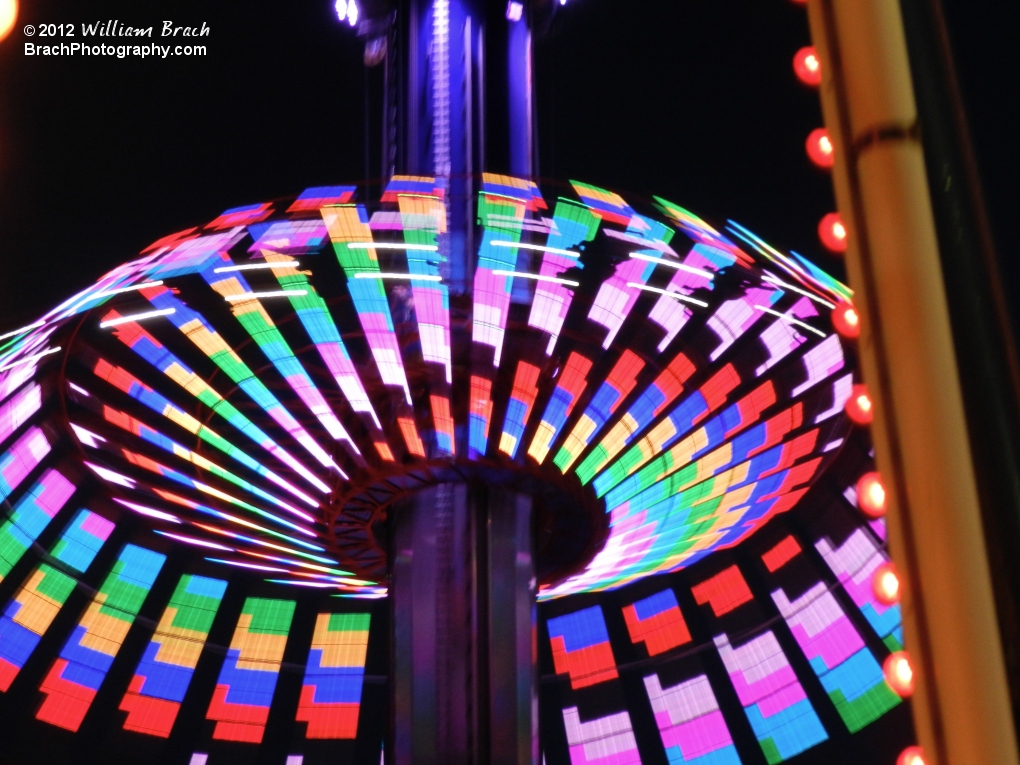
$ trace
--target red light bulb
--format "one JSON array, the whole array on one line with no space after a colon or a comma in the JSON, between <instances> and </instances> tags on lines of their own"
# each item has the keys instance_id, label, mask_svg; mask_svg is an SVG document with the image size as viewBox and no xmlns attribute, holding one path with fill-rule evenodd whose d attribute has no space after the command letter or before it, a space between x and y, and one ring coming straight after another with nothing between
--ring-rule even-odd
<instances>
[{"instance_id":1,"label":"red light bulb","mask_svg":"<svg viewBox=\"0 0 1020 765\"><path fill-rule=\"evenodd\" d=\"M900 581L894 566L891 562L886 562L875 569L872 581L873 592L880 603L887 606L897 604L900 599Z\"/></svg>"},{"instance_id":2,"label":"red light bulb","mask_svg":"<svg viewBox=\"0 0 1020 765\"><path fill-rule=\"evenodd\" d=\"M818 226L818 234L824 246L834 253L843 253L847 248L847 232L839 213L829 213L822 218Z\"/></svg>"},{"instance_id":3,"label":"red light bulb","mask_svg":"<svg viewBox=\"0 0 1020 765\"><path fill-rule=\"evenodd\" d=\"M856 485L858 505L862 512L871 518L880 518L886 514L886 492L878 472L868 472L861 477Z\"/></svg>"},{"instance_id":4,"label":"red light bulb","mask_svg":"<svg viewBox=\"0 0 1020 765\"><path fill-rule=\"evenodd\" d=\"M850 397L847 400L844 408L848 416L855 424L863 426L869 425L873 419L873 410L872 403L867 391L867 387L862 384L852 386Z\"/></svg>"},{"instance_id":5,"label":"red light bulb","mask_svg":"<svg viewBox=\"0 0 1020 765\"><path fill-rule=\"evenodd\" d=\"M802 82L810 86L818 86L821 81L821 64L814 47L809 46L799 49L794 57L793 64L796 75Z\"/></svg>"},{"instance_id":6,"label":"red light bulb","mask_svg":"<svg viewBox=\"0 0 1020 765\"><path fill-rule=\"evenodd\" d=\"M834 148L830 138L828 132L825 128L817 128L810 133L806 142L806 149L809 157L814 164L821 168L826 169L831 168L834 163Z\"/></svg>"},{"instance_id":7,"label":"red light bulb","mask_svg":"<svg viewBox=\"0 0 1020 765\"><path fill-rule=\"evenodd\" d=\"M891 654L885 661L883 665L883 672L886 683L902 698L908 698L914 691L914 677L912 668L906 652L900 651Z\"/></svg>"},{"instance_id":8,"label":"red light bulb","mask_svg":"<svg viewBox=\"0 0 1020 765\"><path fill-rule=\"evenodd\" d=\"M910 746L902 752L897 760L897 765L925 765L925 761L923 757L923 752L920 746Z\"/></svg>"},{"instance_id":9,"label":"red light bulb","mask_svg":"<svg viewBox=\"0 0 1020 765\"><path fill-rule=\"evenodd\" d=\"M860 318L852 303L846 302L840 302L832 311L831 318L834 326L838 334L847 339L857 339L860 334Z\"/></svg>"}]
</instances>

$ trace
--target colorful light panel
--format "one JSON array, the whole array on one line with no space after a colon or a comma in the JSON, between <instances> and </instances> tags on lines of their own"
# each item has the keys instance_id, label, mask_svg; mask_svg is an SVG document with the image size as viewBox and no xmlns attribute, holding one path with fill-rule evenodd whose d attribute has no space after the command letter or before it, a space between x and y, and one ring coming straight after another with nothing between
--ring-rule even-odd
<instances>
[{"instance_id":1,"label":"colorful light panel","mask_svg":"<svg viewBox=\"0 0 1020 765\"><path fill-rule=\"evenodd\" d=\"M736 749L707 677L703 675L664 689L657 674L644 677L644 682L668 760L671 765L742 765Z\"/></svg>"},{"instance_id":2,"label":"colorful light panel","mask_svg":"<svg viewBox=\"0 0 1020 765\"><path fill-rule=\"evenodd\" d=\"M182 576L161 618L119 706L120 710L128 713L124 723L124 729L165 738L169 736L226 589L226 581L187 574Z\"/></svg>"},{"instance_id":3,"label":"colorful light panel","mask_svg":"<svg viewBox=\"0 0 1020 765\"><path fill-rule=\"evenodd\" d=\"M824 583L820 582L792 602L781 588L773 592L772 597L805 655L849 730L855 732L874 721L899 704L902 700L885 681L881 667Z\"/></svg>"},{"instance_id":4,"label":"colorful light panel","mask_svg":"<svg viewBox=\"0 0 1020 765\"><path fill-rule=\"evenodd\" d=\"M640 765L641 761L629 714L625 711L588 721L582 721L577 706L563 709L563 715L572 765Z\"/></svg>"},{"instance_id":5,"label":"colorful light panel","mask_svg":"<svg viewBox=\"0 0 1020 765\"><path fill-rule=\"evenodd\" d=\"M555 668L558 674L569 674L572 688L581 688L616 678L618 675L601 607L596 606L548 620L548 627Z\"/></svg>"},{"instance_id":6,"label":"colorful light panel","mask_svg":"<svg viewBox=\"0 0 1020 765\"><path fill-rule=\"evenodd\" d=\"M262 740L296 604L294 601L248 598L244 605L213 695L207 715L208 719L216 721L213 737L217 739L259 744Z\"/></svg>"},{"instance_id":7,"label":"colorful light panel","mask_svg":"<svg viewBox=\"0 0 1020 765\"><path fill-rule=\"evenodd\" d=\"M623 612L632 643L644 642L649 655L655 655L665 652L690 641L691 636L678 605L675 595L672 590L667 589L624 607Z\"/></svg>"},{"instance_id":8,"label":"colorful light panel","mask_svg":"<svg viewBox=\"0 0 1020 765\"><path fill-rule=\"evenodd\" d=\"M32 653L75 587L77 582L73 577L47 563L41 563L31 572L0 617L0 691L6 691ZM85 509L79 511L49 551L51 556L74 572L81 573L86 570L113 530L114 524Z\"/></svg>"},{"instance_id":9,"label":"colorful light panel","mask_svg":"<svg viewBox=\"0 0 1020 765\"><path fill-rule=\"evenodd\" d=\"M827 734L773 633L768 631L735 649L726 635L716 636L715 643L749 721L769 765L784 761L827 739Z\"/></svg>"},{"instance_id":10,"label":"colorful light panel","mask_svg":"<svg viewBox=\"0 0 1020 765\"><path fill-rule=\"evenodd\" d=\"M0 526L0 582L4 579L28 549L75 492L74 485L56 470L49 469L15 505L10 515Z\"/></svg>"},{"instance_id":11,"label":"colorful light panel","mask_svg":"<svg viewBox=\"0 0 1020 765\"><path fill-rule=\"evenodd\" d=\"M296 719L308 723L306 735L308 739L352 739L356 737L369 635L370 614L337 614L321 613L317 617Z\"/></svg>"},{"instance_id":12,"label":"colorful light panel","mask_svg":"<svg viewBox=\"0 0 1020 765\"><path fill-rule=\"evenodd\" d=\"M125 546L113 568L72 633L40 687L46 698L35 715L38 719L72 731L78 730L167 556L130 544Z\"/></svg>"},{"instance_id":13,"label":"colorful light panel","mask_svg":"<svg viewBox=\"0 0 1020 765\"><path fill-rule=\"evenodd\" d=\"M34 414L40 409L42 401L41 396L41 390L37 384L32 384L20 390L0 407L0 443L4 442L27 421Z\"/></svg>"},{"instance_id":14,"label":"colorful light panel","mask_svg":"<svg viewBox=\"0 0 1020 765\"><path fill-rule=\"evenodd\" d=\"M51 448L48 439L38 427L32 427L10 447L8 451L0 457L0 500L8 497L21 483L42 461L49 453Z\"/></svg>"}]
</instances>

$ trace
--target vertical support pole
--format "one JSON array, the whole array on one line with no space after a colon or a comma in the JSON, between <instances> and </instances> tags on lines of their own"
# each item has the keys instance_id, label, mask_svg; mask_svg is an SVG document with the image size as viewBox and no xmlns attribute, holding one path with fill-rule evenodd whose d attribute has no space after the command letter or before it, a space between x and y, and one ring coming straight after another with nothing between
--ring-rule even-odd
<instances>
[{"instance_id":1,"label":"vertical support pole","mask_svg":"<svg viewBox=\"0 0 1020 765\"><path fill-rule=\"evenodd\" d=\"M393 611L393 739L386 749L392 765L424 765L454 763L466 765L533 765L538 759L535 629L535 595L530 498L515 493L455 484L442 484L420 492L391 510L394 544L390 595Z\"/></svg>"},{"instance_id":2,"label":"vertical support pole","mask_svg":"<svg viewBox=\"0 0 1020 765\"><path fill-rule=\"evenodd\" d=\"M890 548L905 581L903 609L907 643L915 673L914 716L928 765L991 763L1016 765L1018 758L975 479L937 242L900 10L896 0L809 0L811 31L823 67L822 100L825 120L836 150L834 177L838 206L849 235L847 266L863 326L860 342L863 372L876 409L873 430L877 462L887 488Z\"/></svg>"}]
</instances>

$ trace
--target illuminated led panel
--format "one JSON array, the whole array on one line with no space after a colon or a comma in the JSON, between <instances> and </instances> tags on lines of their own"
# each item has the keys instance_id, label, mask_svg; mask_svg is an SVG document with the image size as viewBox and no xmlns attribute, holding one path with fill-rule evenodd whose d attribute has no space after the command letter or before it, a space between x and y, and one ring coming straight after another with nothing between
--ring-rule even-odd
<instances>
[{"instance_id":1,"label":"illuminated led panel","mask_svg":"<svg viewBox=\"0 0 1020 765\"><path fill-rule=\"evenodd\" d=\"M0 500L8 497L41 462L49 453L51 449L49 441L40 429L32 427L14 443L4 454L0 455Z\"/></svg>"},{"instance_id":2,"label":"illuminated led panel","mask_svg":"<svg viewBox=\"0 0 1020 765\"><path fill-rule=\"evenodd\" d=\"M563 709L564 722L572 765L640 765L641 761L629 714L625 711L585 722L581 720L577 706Z\"/></svg>"},{"instance_id":3,"label":"illuminated led panel","mask_svg":"<svg viewBox=\"0 0 1020 765\"><path fill-rule=\"evenodd\" d=\"M627 317L642 293L640 289L628 285L644 285L655 270L655 264L639 259L632 258L617 265L612 276L603 282L599 289L588 317L592 321L605 327L608 331L603 341L603 348L609 348ZM633 215L626 233L636 239L647 239L654 245L667 245L673 234L665 225L639 215ZM636 250L638 254L653 256L658 254L658 248Z\"/></svg>"},{"instance_id":4,"label":"illuminated led panel","mask_svg":"<svg viewBox=\"0 0 1020 765\"><path fill-rule=\"evenodd\" d=\"M635 212L620 195L592 185L577 181L571 181L571 184L581 200L599 216L608 222L620 225L631 225Z\"/></svg>"},{"instance_id":5,"label":"illuminated led panel","mask_svg":"<svg viewBox=\"0 0 1020 765\"><path fill-rule=\"evenodd\" d=\"M199 401L290 467L323 492L329 492L329 487L308 470L302 463L291 455L185 364L137 324L131 323L117 326L113 334L141 357L180 386ZM118 368L100 362L95 368L96 374L110 382L153 409L160 406L164 415L178 421L169 401L157 399L149 395L149 389L123 377ZM182 420L181 425L189 429L190 420Z\"/></svg>"},{"instance_id":6,"label":"illuminated led panel","mask_svg":"<svg viewBox=\"0 0 1020 765\"><path fill-rule=\"evenodd\" d=\"M469 414L469 457L484 456L486 452L493 405L491 394L492 382L489 378L471 375L471 406Z\"/></svg>"},{"instance_id":7,"label":"illuminated led panel","mask_svg":"<svg viewBox=\"0 0 1020 765\"><path fill-rule=\"evenodd\" d=\"M257 203L229 209L208 224L205 228L214 229L220 229L256 223L272 215L272 203Z\"/></svg>"},{"instance_id":8,"label":"illuminated led panel","mask_svg":"<svg viewBox=\"0 0 1020 765\"><path fill-rule=\"evenodd\" d=\"M654 199L658 208L674 223L691 238L700 243L706 245L726 254L732 264L738 262L748 265L754 262L752 258L738 248L730 239L723 235L697 216L685 209L656 195Z\"/></svg>"},{"instance_id":9,"label":"illuminated led panel","mask_svg":"<svg viewBox=\"0 0 1020 765\"><path fill-rule=\"evenodd\" d=\"M320 208L327 205L345 204L351 201L356 190L355 186L329 186L327 187L311 187L302 192L288 209L288 212L313 212L318 214Z\"/></svg>"},{"instance_id":10,"label":"illuminated led panel","mask_svg":"<svg viewBox=\"0 0 1020 765\"><path fill-rule=\"evenodd\" d=\"M681 261L686 268L676 269L665 288L667 292L689 295L697 289L714 289L713 280L715 272L732 265L733 259L728 253L699 243L695 245ZM661 353L675 338L693 315L691 304L662 294L648 314L648 318L665 330L665 335L656 348Z\"/></svg>"},{"instance_id":11,"label":"illuminated led panel","mask_svg":"<svg viewBox=\"0 0 1020 765\"><path fill-rule=\"evenodd\" d=\"M0 527L0 582L8 575L14 566L62 508L74 493L75 489L72 483L56 470L50 469L42 476L15 505L9 516Z\"/></svg>"},{"instance_id":12,"label":"illuminated led panel","mask_svg":"<svg viewBox=\"0 0 1020 765\"><path fill-rule=\"evenodd\" d=\"M900 703L901 699L884 680L883 670L824 583L820 582L791 602L781 588L773 592L772 597L837 710L851 732L855 732L877 719Z\"/></svg>"},{"instance_id":13,"label":"illuminated led panel","mask_svg":"<svg viewBox=\"0 0 1020 765\"><path fill-rule=\"evenodd\" d=\"M717 618L728 613L742 605L753 600L753 596L745 580L738 567L734 565L692 588L692 594L699 605L709 605Z\"/></svg>"},{"instance_id":14,"label":"illuminated led panel","mask_svg":"<svg viewBox=\"0 0 1020 765\"><path fill-rule=\"evenodd\" d=\"M782 290L765 287L752 287L747 289L743 296L722 303L705 325L718 336L718 343L709 355L710 360L715 361L739 338L747 332L754 323L767 314L758 307L769 308L783 296Z\"/></svg>"},{"instance_id":15,"label":"illuminated led panel","mask_svg":"<svg viewBox=\"0 0 1020 765\"><path fill-rule=\"evenodd\" d=\"M321 213L325 222L339 262L348 278L348 287L355 309L384 384L401 387L409 404L411 399L383 280L371 278L356 278L357 274L379 274L380 270L376 250L369 248L351 248L348 244L371 242L373 238L365 206L337 205L322 208Z\"/></svg>"},{"instance_id":16,"label":"illuminated led panel","mask_svg":"<svg viewBox=\"0 0 1020 765\"><path fill-rule=\"evenodd\" d=\"M446 383L452 382L452 364L450 330L449 289L445 283L433 281L411 281L411 290L424 361L439 364L444 368ZM447 229L446 210L438 188L429 193L400 193L401 176L395 176L388 185L385 196L394 194L398 202L405 242L414 245L438 246L438 235L445 234ZM406 250L408 274L420 276L440 277L439 262L446 259L439 251ZM420 179L435 187L435 178Z\"/></svg>"},{"instance_id":17,"label":"illuminated led panel","mask_svg":"<svg viewBox=\"0 0 1020 765\"><path fill-rule=\"evenodd\" d=\"M539 368L522 360L518 364L513 386L508 404L504 426L500 441L499 450L514 458L538 393Z\"/></svg>"},{"instance_id":18,"label":"illuminated led panel","mask_svg":"<svg viewBox=\"0 0 1020 765\"><path fill-rule=\"evenodd\" d=\"M715 643L752 728L768 763L772 765L786 760L826 740L828 736L773 633L769 631L736 648L732 646L727 635L716 636Z\"/></svg>"},{"instance_id":19,"label":"illuminated led panel","mask_svg":"<svg viewBox=\"0 0 1020 765\"><path fill-rule=\"evenodd\" d=\"M644 642L649 655L657 655L691 641L691 636L678 605L675 595L672 590L667 589L624 607L623 612L632 643Z\"/></svg>"},{"instance_id":20,"label":"illuminated led panel","mask_svg":"<svg viewBox=\"0 0 1020 765\"><path fill-rule=\"evenodd\" d=\"M583 484L587 483L608 461L612 459L680 395L684 388L684 383L696 370L696 366L681 352L673 360L643 392L615 426L608 432L603 440L585 459L577 469L577 473Z\"/></svg>"},{"instance_id":21,"label":"illuminated led panel","mask_svg":"<svg viewBox=\"0 0 1020 765\"><path fill-rule=\"evenodd\" d=\"M479 218L484 227L474 279L472 337L474 343L491 347L493 351L493 367L499 367L509 310L513 277L493 273L497 271L516 271L518 250L511 246L497 246L494 242L519 242L527 208L527 202L513 198L489 196L484 191L480 193Z\"/></svg>"},{"instance_id":22,"label":"illuminated led panel","mask_svg":"<svg viewBox=\"0 0 1020 765\"><path fill-rule=\"evenodd\" d=\"M213 290L229 301L231 312L300 399L320 422L333 439L346 441L357 454L357 446L343 427L306 371L297 358L259 299L252 297L237 299L254 291L242 274L237 272L217 273L217 267L230 267L235 264L229 257L224 256L202 272L203 277ZM225 361L233 351L213 332L206 338L213 350L211 357L224 371L234 368L237 382L246 377L245 368ZM235 353L232 362L241 362Z\"/></svg>"},{"instance_id":23,"label":"illuminated led panel","mask_svg":"<svg viewBox=\"0 0 1020 765\"><path fill-rule=\"evenodd\" d=\"M187 306L166 287L153 287L141 291L156 309L175 309L167 318L204 354L232 380L275 421L325 467L335 467L330 457L237 354L201 315ZM125 327L132 327L130 323L116 327L123 331ZM117 312L111 312L108 317L114 316Z\"/></svg>"},{"instance_id":24,"label":"illuminated led panel","mask_svg":"<svg viewBox=\"0 0 1020 765\"><path fill-rule=\"evenodd\" d=\"M540 424L528 452L540 465L547 456L552 442L558 437L577 401L587 386L587 376L593 363L583 356L575 352L569 356L547 405Z\"/></svg>"},{"instance_id":25,"label":"illuminated led panel","mask_svg":"<svg viewBox=\"0 0 1020 765\"><path fill-rule=\"evenodd\" d=\"M380 423L358 373L326 304L309 282L307 273L292 266L281 265L271 269L283 290L293 292L289 297L291 304L325 364L354 411L367 414L378 429ZM267 250L261 251L267 262L291 263L291 257ZM298 294L303 291L307 294Z\"/></svg>"},{"instance_id":26,"label":"illuminated led panel","mask_svg":"<svg viewBox=\"0 0 1020 765\"><path fill-rule=\"evenodd\" d=\"M296 604L292 601L248 598L245 603L214 692L207 715L208 719L216 721L213 737L217 739L261 744Z\"/></svg>"},{"instance_id":27,"label":"illuminated led panel","mask_svg":"<svg viewBox=\"0 0 1020 765\"><path fill-rule=\"evenodd\" d=\"M161 618L119 706L120 710L128 713L124 723L124 729L165 738L169 736L226 589L225 581L187 574L182 576Z\"/></svg>"},{"instance_id":28,"label":"illuminated led panel","mask_svg":"<svg viewBox=\"0 0 1020 765\"><path fill-rule=\"evenodd\" d=\"M186 236L183 240L167 242L166 248L170 251L160 252L161 248L156 249L151 264L139 261L144 266L140 271L153 280L166 279L171 277L195 273L203 269L212 261L231 249L235 244L245 237L246 233L244 226L239 226L216 234L197 237Z\"/></svg>"},{"instance_id":29,"label":"illuminated led panel","mask_svg":"<svg viewBox=\"0 0 1020 765\"><path fill-rule=\"evenodd\" d=\"M793 536L787 536L771 549L762 555L762 559L767 568L771 572L775 572L799 554L802 550L801 546Z\"/></svg>"},{"instance_id":30,"label":"illuminated led panel","mask_svg":"<svg viewBox=\"0 0 1020 765\"><path fill-rule=\"evenodd\" d=\"M328 241L328 232L321 220L284 220L280 221L253 224L248 226L249 233L254 241L248 249L249 253L255 254L273 252L278 254L285 253L288 260L293 256L306 254L319 248Z\"/></svg>"},{"instance_id":31,"label":"illuminated led panel","mask_svg":"<svg viewBox=\"0 0 1020 765\"><path fill-rule=\"evenodd\" d=\"M759 376L808 341L807 329L798 327L792 320L802 321L819 315L814 304L807 297L800 299L778 319L767 327L760 335L760 341L768 350L769 358L755 370L755 375Z\"/></svg>"},{"instance_id":32,"label":"illuminated led panel","mask_svg":"<svg viewBox=\"0 0 1020 765\"><path fill-rule=\"evenodd\" d=\"M728 393L737 381L731 367L727 365L713 376L703 388L685 399L599 476L592 485L601 497L622 482L631 489L619 488L620 492L632 491L632 487L645 487L708 450L718 446L758 420L764 410L776 403L776 393L771 381L767 381L754 391L722 411L680 442L675 443L710 413L709 407L726 403L718 398L718 393ZM733 441L734 453L754 454L761 449L779 443L789 430L801 425L801 405L796 405ZM623 481L643 466L647 465L637 477ZM706 391L713 397L711 403L705 396Z\"/></svg>"},{"instance_id":33,"label":"illuminated led panel","mask_svg":"<svg viewBox=\"0 0 1020 765\"><path fill-rule=\"evenodd\" d=\"M46 563L42 563L32 571L0 617L0 690L6 691L28 659L77 584L76 579ZM50 555L65 566L80 573L86 570L113 530L114 524L85 509L79 511L49 551Z\"/></svg>"},{"instance_id":34,"label":"illuminated led panel","mask_svg":"<svg viewBox=\"0 0 1020 765\"><path fill-rule=\"evenodd\" d=\"M875 569L889 560L865 530L857 528L840 547L834 547L827 538L819 540L815 546L847 592L878 635L892 651L903 650L903 635L900 604L887 606L880 603L874 593L872 583Z\"/></svg>"},{"instance_id":35,"label":"illuminated led panel","mask_svg":"<svg viewBox=\"0 0 1020 765\"><path fill-rule=\"evenodd\" d=\"M671 765L742 765L707 676L702 675L667 688L662 688L658 675L653 674L644 678L644 682L668 760Z\"/></svg>"},{"instance_id":36,"label":"illuminated led panel","mask_svg":"<svg viewBox=\"0 0 1020 765\"><path fill-rule=\"evenodd\" d=\"M37 384L31 384L21 390L0 407L0 443L4 442L16 431L27 422L29 418L41 408L41 390Z\"/></svg>"},{"instance_id":37,"label":"illuminated led panel","mask_svg":"<svg viewBox=\"0 0 1020 765\"><path fill-rule=\"evenodd\" d=\"M447 396L431 395L430 401L435 429L436 445L441 452L451 455L455 453L455 425L451 411L450 400Z\"/></svg>"},{"instance_id":38,"label":"illuminated led panel","mask_svg":"<svg viewBox=\"0 0 1020 765\"><path fill-rule=\"evenodd\" d=\"M636 386L637 376L644 368L644 363L635 353L625 349L620 358L597 391L554 459L554 464L565 473L587 447L617 408Z\"/></svg>"},{"instance_id":39,"label":"illuminated led panel","mask_svg":"<svg viewBox=\"0 0 1020 765\"><path fill-rule=\"evenodd\" d=\"M202 424L194 417L173 404L169 400L140 381L125 370L100 359L96 363L94 369L95 374L162 416L178 425L256 473L289 492L311 506L318 507L318 502L222 436L216 431ZM221 400L222 414L235 422L237 427L259 443L271 453L282 453L282 449L245 417ZM236 420L232 415L236 412L242 420ZM288 461L296 462L290 455L286 455Z\"/></svg>"},{"instance_id":40,"label":"illuminated led panel","mask_svg":"<svg viewBox=\"0 0 1020 765\"><path fill-rule=\"evenodd\" d=\"M317 616L296 718L300 722L308 722L306 737L310 739L352 739L356 738L369 634L370 614L336 614L322 613Z\"/></svg>"},{"instance_id":41,"label":"illuminated led panel","mask_svg":"<svg viewBox=\"0 0 1020 765\"><path fill-rule=\"evenodd\" d=\"M552 354L573 298L573 290L568 285L540 280L536 283L528 324L551 335L546 347L546 355ZM547 246L562 250L570 249L594 239L602 220L587 208L561 199L557 203L553 217L554 228L548 233ZM573 268L582 269L583 265L577 259L555 252L544 252L538 274L544 277L559 278L567 270Z\"/></svg>"},{"instance_id":42,"label":"illuminated led panel","mask_svg":"<svg viewBox=\"0 0 1020 765\"><path fill-rule=\"evenodd\" d=\"M173 441L154 429L125 413L108 406L103 406L103 415L107 422L115 425L149 443L194 465L199 468L228 482L290 513L310 522L314 521L313 517L282 500L197 453Z\"/></svg>"},{"instance_id":43,"label":"illuminated led panel","mask_svg":"<svg viewBox=\"0 0 1020 765\"><path fill-rule=\"evenodd\" d=\"M35 715L38 719L72 731L78 730L165 560L166 556L132 545L126 545L113 568L72 633L40 687L46 698Z\"/></svg>"},{"instance_id":44,"label":"illuminated led panel","mask_svg":"<svg viewBox=\"0 0 1020 765\"><path fill-rule=\"evenodd\" d=\"M616 666L602 612L598 605L563 616L549 619L547 623L554 662L557 674L569 674L572 688L576 689L592 685L618 677Z\"/></svg>"}]
</instances>

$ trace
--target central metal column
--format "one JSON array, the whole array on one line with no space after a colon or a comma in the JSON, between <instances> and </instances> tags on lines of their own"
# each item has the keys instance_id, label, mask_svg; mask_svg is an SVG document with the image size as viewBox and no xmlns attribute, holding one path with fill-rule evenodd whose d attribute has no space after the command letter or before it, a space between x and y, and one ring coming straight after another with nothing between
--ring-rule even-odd
<instances>
[{"instance_id":1,"label":"central metal column","mask_svg":"<svg viewBox=\"0 0 1020 765\"><path fill-rule=\"evenodd\" d=\"M440 763L527 765L538 762L536 671L535 578L533 561L532 504L528 496L491 488L446 483L422 491L390 510L394 544L390 595L393 611L393 741L386 747L388 764L401 765Z\"/></svg>"}]
</instances>

